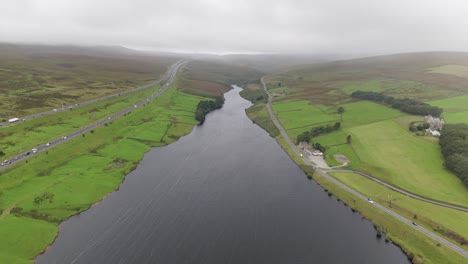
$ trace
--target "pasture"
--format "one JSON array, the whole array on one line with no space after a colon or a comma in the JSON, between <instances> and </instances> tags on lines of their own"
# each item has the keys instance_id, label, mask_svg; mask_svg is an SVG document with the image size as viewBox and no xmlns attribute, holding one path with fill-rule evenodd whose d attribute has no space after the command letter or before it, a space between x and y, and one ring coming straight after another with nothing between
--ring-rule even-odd
<instances>
[{"instance_id":1,"label":"pasture","mask_svg":"<svg viewBox=\"0 0 468 264\"><path fill-rule=\"evenodd\" d=\"M468 78L468 66L466 65L441 65L443 66L434 67L427 70L432 73L446 74L453 75L464 78Z\"/></svg>"},{"instance_id":2,"label":"pasture","mask_svg":"<svg viewBox=\"0 0 468 264\"><path fill-rule=\"evenodd\" d=\"M444 109L443 116L444 120L448 123L468 123L468 95L463 95L465 96L460 96L431 101L427 102L431 105L440 107Z\"/></svg>"},{"instance_id":3,"label":"pasture","mask_svg":"<svg viewBox=\"0 0 468 264\"><path fill-rule=\"evenodd\" d=\"M352 145L361 160L361 165L362 169L383 180L394 185L418 194L440 200L456 204L464 205L468 205L468 193L466 189L458 178L444 168L442 155L438 145L432 143L412 135L393 120L387 120L385 121L354 127L347 130L353 137Z\"/></svg>"}]
</instances>

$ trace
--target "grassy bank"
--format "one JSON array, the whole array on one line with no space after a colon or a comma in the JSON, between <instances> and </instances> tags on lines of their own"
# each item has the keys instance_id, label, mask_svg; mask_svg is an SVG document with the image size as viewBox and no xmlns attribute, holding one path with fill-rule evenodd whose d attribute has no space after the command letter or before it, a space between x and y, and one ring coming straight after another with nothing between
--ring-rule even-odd
<instances>
[{"instance_id":1,"label":"grassy bank","mask_svg":"<svg viewBox=\"0 0 468 264\"><path fill-rule=\"evenodd\" d=\"M0 220L0 263L31 263L34 257L52 242L58 230L58 223L69 217L86 209L119 186L125 176L132 170L150 147L168 144L191 131L196 122L194 115L196 104L204 98L183 93L173 86L152 102L131 112L131 113L80 137L74 138L65 144L59 145L48 151L16 164L0 175L0 206L2 213Z\"/></svg>"}]
</instances>

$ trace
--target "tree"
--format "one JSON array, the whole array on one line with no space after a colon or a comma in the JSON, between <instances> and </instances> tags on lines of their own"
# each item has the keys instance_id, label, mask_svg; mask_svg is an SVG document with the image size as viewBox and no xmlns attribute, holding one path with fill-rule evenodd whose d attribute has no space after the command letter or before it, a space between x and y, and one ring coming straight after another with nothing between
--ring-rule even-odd
<instances>
[{"instance_id":1,"label":"tree","mask_svg":"<svg viewBox=\"0 0 468 264\"><path fill-rule=\"evenodd\" d=\"M0 156L4 156L6 154L4 152L0 150Z\"/></svg>"},{"instance_id":2,"label":"tree","mask_svg":"<svg viewBox=\"0 0 468 264\"><path fill-rule=\"evenodd\" d=\"M308 143L310 141L311 137L310 133L311 132L308 131L304 132L297 136L297 144L301 143L299 142L304 142Z\"/></svg>"},{"instance_id":3,"label":"tree","mask_svg":"<svg viewBox=\"0 0 468 264\"><path fill-rule=\"evenodd\" d=\"M345 111L344 107L339 106L337 111L340 115L340 121L342 121L342 118L343 114Z\"/></svg>"},{"instance_id":4,"label":"tree","mask_svg":"<svg viewBox=\"0 0 468 264\"><path fill-rule=\"evenodd\" d=\"M351 135L348 135L346 139L347 144L351 144L352 139Z\"/></svg>"}]
</instances>

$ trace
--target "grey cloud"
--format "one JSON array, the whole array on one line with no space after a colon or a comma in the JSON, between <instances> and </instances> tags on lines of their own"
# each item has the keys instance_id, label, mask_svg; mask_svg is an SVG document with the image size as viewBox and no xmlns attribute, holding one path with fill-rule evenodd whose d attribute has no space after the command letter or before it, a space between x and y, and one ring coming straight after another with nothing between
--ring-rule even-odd
<instances>
[{"instance_id":1,"label":"grey cloud","mask_svg":"<svg viewBox=\"0 0 468 264\"><path fill-rule=\"evenodd\" d=\"M177 50L220 53L239 52L329 53L386 53L433 50L455 50L466 51L468 46L468 15L468 2L461 0L395 0L391 1L363 0L318 0L314 1L300 0L281 1L277 0L245 0L231 1L209 0L192 1L186 0L157 1L145 0L127 0L123 1L107 0L96 1L92 0L69 1L61 0L7 0L1 2L4 12L0 18L0 41L58 44L115 45L147 48L157 50Z\"/></svg>"}]
</instances>

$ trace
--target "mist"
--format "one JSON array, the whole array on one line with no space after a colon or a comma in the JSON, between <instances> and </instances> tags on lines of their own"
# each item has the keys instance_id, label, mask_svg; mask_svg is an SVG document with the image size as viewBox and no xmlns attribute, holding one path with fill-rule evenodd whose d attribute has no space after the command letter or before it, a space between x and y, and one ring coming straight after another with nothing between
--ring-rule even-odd
<instances>
[{"instance_id":1,"label":"mist","mask_svg":"<svg viewBox=\"0 0 468 264\"><path fill-rule=\"evenodd\" d=\"M117 45L138 49L165 51L225 54L234 53L281 53L342 54L381 54L422 51L468 51L468 15L468 2L461 0L416 0L410 1L398 0L390 1L358 0L354 1L326 0L309 1L305 0L241 0L235 1L201 0L197 1L181 0L164 1L136 0L115 1L111 0L94 1L90 0L71 1L59 0L2 0L2 15L0 19L0 42L51 44L96 45Z\"/></svg>"}]
</instances>

